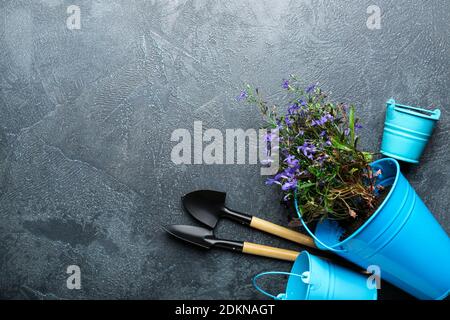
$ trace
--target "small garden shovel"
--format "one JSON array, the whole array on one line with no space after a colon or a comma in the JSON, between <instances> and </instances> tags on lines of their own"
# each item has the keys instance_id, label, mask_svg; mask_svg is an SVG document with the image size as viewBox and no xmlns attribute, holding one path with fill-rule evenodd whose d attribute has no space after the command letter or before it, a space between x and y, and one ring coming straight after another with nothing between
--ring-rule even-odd
<instances>
[{"instance_id":1,"label":"small garden shovel","mask_svg":"<svg viewBox=\"0 0 450 320\"><path fill-rule=\"evenodd\" d=\"M168 233L180 239L192 244L208 249L214 247L226 249L231 251L277 259L287 261L295 261L300 252L268 246L244 241L236 241L216 238L214 234L213 230L207 228L187 225L172 225L164 228Z\"/></svg>"},{"instance_id":2,"label":"small garden shovel","mask_svg":"<svg viewBox=\"0 0 450 320\"><path fill-rule=\"evenodd\" d=\"M182 197L182 202L186 211L199 221L212 229L214 228L221 217L225 217L251 227L305 246L317 248L312 238L303 234L267 221L247 214L238 212L230 209L225 206L226 193L209 190L199 190L187 194Z\"/></svg>"}]
</instances>

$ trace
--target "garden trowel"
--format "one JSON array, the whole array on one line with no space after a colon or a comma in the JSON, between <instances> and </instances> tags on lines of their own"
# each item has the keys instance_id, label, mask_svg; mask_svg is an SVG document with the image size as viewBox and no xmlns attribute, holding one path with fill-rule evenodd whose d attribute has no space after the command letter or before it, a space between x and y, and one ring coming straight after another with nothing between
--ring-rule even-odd
<instances>
[{"instance_id":1,"label":"garden trowel","mask_svg":"<svg viewBox=\"0 0 450 320\"><path fill-rule=\"evenodd\" d=\"M258 244L249 242L220 239L215 237L213 230L207 228L187 225L172 225L165 228L167 232L176 237L192 244L208 249L212 247L216 247L238 252L254 255L262 256L287 261L295 261L300 252L273 247Z\"/></svg>"},{"instance_id":2,"label":"garden trowel","mask_svg":"<svg viewBox=\"0 0 450 320\"><path fill-rule=\"evenodd\" d=\"M238 212L230 209L225 206L226 193L209 190L199 190L187 194L182 197L182 202L185 209L190 214L196 219L210 228L214 228L220 218L225 217L251 227L268 233L294 242L306 246L313 248L317 248L312 238L303 234L267 221L247 214Z\"/></svg>"}]
</instances>

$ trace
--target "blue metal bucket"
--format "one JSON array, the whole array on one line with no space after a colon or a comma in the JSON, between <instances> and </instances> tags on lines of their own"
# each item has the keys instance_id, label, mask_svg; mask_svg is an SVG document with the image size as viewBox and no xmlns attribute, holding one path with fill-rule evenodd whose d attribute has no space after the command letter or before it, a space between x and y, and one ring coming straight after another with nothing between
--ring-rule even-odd
<instances>
[{"instance_id":1,"label":"blue metal bucket","mask_svg":"<svg viewBox=\"0 0 450 320\"><path fill-rule=\"evenodd\" d=\"M408 182L401 173L398 162L394 159L386 158L374 162L371 166L375 172L379 169L383 172L378 178L378 183L384 186L392 186L387 197L374 214L355 232L343 241L338 240L343 231L336 221L326 220L318 224L314 234L306 227L315 240L318 247L330 250L364 268L370 265L378 265L381 270L381 277L419 299L444 299L450 292L450 239Z\"/></svg>"},{"instance_id":2,"label":"blue metal bucket","mask_svg":"<svg viewBox=\"0 0 450 320\"><path fill-rule=\"evenodd\" d=\"M384 125L384 129L381 147L381 153L389 157L392 157L407 162L414 163L418 163L421 155L432 133L436 123L439 119L441 113L439 109L432 111L414 107L397 104L394 99L389 99L387 103L386 117Z\"/></svg>"},{"instance_id":3,"label":"blue metal bucket","mask_svg":"<svg viewBox=\"0 0 450 320\"><path fill-rule=\"evenodd\" d=\"M274 299L281 300L377 300L377 288L368 285L367 279L363 274L357 273L310 254L306 251L302 251L298 256L290 272L279 272L275 271L260 273L253 278L253 284L258 291ZM257 280L263 276L276 275L289 275L286 288L286 292L275 296L265 291L258 286Z\"/></svg>"}]
</instances>

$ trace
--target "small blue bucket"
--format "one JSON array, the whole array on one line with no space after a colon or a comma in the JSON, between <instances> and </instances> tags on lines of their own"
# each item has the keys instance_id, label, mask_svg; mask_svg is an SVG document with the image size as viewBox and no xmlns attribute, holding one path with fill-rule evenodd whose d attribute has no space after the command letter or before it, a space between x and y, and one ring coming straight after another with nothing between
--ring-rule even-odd
<instances>
[{"instance_id":1,"label":"small blue bucket","mask_svg":"<svg viewBox=\"0 0 450 320\"><path fill-rule=\"evenodd\" d=\"M303 251L299 255L294 263L290 273L286 272L279 272L275 271L260 273L253 278L253 284L258 291L274 299L281 300L377 300L377 288L368 284L368 280L364 275L354 272L308 253L307 251ZM276 296L269 293L260 288L257 283L257 279L271 275L289 275L285 293L279 294Z\"/></svg>"},{"instance_id":2,"label":"small blue bucket","mask_svg":"<svg viewBox=\"0 0 450 320\"><path fill-rule=\"evenodd\" d=\"M398 163L395 159L385 158L371 164L373 171L381 170L382 174L377 177L380 185L392 187L389 193L376 212L356 231L343 241L338 240L343 231L336 221L326 220L318 224L314 235L309 229L301 218L297 203L295 204L302 223L314 239L319 248L330 250L364 268L374 264L381 269L381 278L386 280L414 296L420 299L444 299L450 292L450 240L448 236L402 174Z\"/></svg>"},{"instance_id":3,"label":"small blue bucket","mask_svg":"<svg viewBox=\"0 0 450 320\"><path fill-rule=\"evenodd\" d=\"M386 117L384 125L384 129L381 147L381 153L389 157L411 163L418 163L421 155L432 133L436 123L439 119L441 113L439 109L432 111L414 107L397 104L394 99L389 99L387 103Z\"/></svg>"}]
</instances>

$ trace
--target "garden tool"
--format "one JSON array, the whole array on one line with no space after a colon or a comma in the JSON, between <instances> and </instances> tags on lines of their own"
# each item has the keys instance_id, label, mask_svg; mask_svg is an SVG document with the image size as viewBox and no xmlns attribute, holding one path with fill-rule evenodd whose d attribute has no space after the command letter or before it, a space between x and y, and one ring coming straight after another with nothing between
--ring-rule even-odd
<instances>
[{"instance_id":1,"label":"garden tool","mask_svg":"<svg viewBox=\"0 0 450 320\"><path fill-rule=\"evenodd\" d=\"M312 238L303 234L248 214L238 212L230 209L225 206L226 193L209 190L199 190L187 194L182 197L182 202L185 209L196 219L210 228L214 228L220 218L224 217L241 223L251 227L299 244L313 248L317 248Z\"/></svg>"},{"instance_id":2,"label":"garden tool","mask_svg":"<svg viewBox=\"0 0 450 320\"><path fill-rule=\"evenodd\" d=\"M288 261L295 261L300 252L278 248L244 241L238 241L219 239L214 236L213 230L207 228L187 225L172 225L165 228L167 232L176 237L185 241L199 246L208 249L212 247L216 247L244 253L254 255L268 257Z\"/></svg>"}]
</instances>

